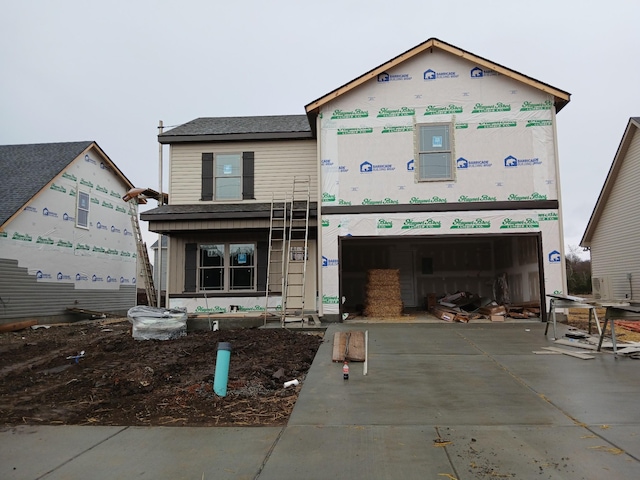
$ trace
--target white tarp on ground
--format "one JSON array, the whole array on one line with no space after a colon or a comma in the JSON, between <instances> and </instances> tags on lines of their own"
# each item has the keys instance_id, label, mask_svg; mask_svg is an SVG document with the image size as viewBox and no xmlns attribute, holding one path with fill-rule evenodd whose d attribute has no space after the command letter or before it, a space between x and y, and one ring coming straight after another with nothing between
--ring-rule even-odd
<instances>
[{"instance_id":1,"label":"white tarp on ground","mask_svg":"<svg viewBox=\"0 0 640 480\"><path fill-rule=\"evenodd\" d=\"M320 128L322 207L387 205L428 204L541 200L558 200L558 186L553 97L537 89L443 52L437 50L433 53L423 53L328 103L321 112ZM554 260L544 272L547 291L561 291L563 282L560 253L562 243L557 211L511 211L478 213L459 212L424 214L323 216L322 244L323 268L323 301L325 313L338 313L337 235L428 235L434 233L495 233L509 231L542 231L544 255L552 255ZM416 181L415 124L451 122L455 129L451 141L454 163L452 180L425 182ZM402 228L407 220L416 223L412 228ZM388 221L394 226L383 226Z\"/></svg>"},{"instance_id":2,"label":"white tarp on ground","mask_svg":"<svg viewBox=\"0 0 640 480\"><path fill-rule=\"evenodd\" d=\"M117 290L122 285L136 285L136 248L129 212L129 205L122 200L126 187L110 169L95 156L88 154L83 158L77 159L44 191L37 195L21 213L0 234L0 250L3 258L17 259L20 267L27 268L29 273L36 276L38 282L71 283L78 289L102 289ZM78 190L89 193L89 228L78 228L76 224L77 198Z\"/></svg>"}]
</instances>

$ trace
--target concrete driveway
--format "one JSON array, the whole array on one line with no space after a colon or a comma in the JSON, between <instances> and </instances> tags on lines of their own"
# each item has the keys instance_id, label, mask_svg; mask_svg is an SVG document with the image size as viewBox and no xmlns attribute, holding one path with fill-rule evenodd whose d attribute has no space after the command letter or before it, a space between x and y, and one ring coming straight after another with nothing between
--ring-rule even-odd
<instances>
[{"instance_id":1,"label":"concrete driveway","mask_svg":"<svg viewBox=\"0 0 640 480\"><path fill-rule=\"evenodd\" d=\"M544 323L519 322L506 324L331 324L303 386L287 427L247 428L18 427L0 431L0 479L112 479L116 478L185 479L470 479L520 478L525 479L640 479L640 361L596 352L595 359L583 360L563 355L536 355L531 352L554 343L544 336ZM352 363L349 381L342 380L341 365L331 361L333 333L348 330L367 330L369 338L368 375L362 375L362 363Z\"/></svg>"}]
</instances>

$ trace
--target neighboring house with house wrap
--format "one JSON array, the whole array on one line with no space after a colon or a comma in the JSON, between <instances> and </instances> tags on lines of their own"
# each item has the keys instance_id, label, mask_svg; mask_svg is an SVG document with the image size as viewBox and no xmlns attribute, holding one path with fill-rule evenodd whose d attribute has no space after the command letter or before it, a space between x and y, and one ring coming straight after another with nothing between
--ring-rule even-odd
<instances>
[{"instance_id":1,"label":"neighboring house with house wrap","mask_svg":"<svg viewBox=\"0 0 640 480\"><path fill-rule=\"evenodd\" d=\"M136 246L132 230L129 207L121 198L133 185L94 141L76 142L0 146L0 169L4 177L0 187L0 317L0 323L23 319L49 320L68 315L67 308L124 313L136 303Z\"/></svg>"},{"instance_id":2,"label":"neighboring house with house wrap","mask_svg":"<svg viewBox=\"0 0 640 480\"><path fill-rule=\"evenodd\" d=\"M629 120L580 244L590 250L593 293L597 299L640 302L640 215L637 210L640 205L640 117L633 117Z\"/></svg>"},{"instance_id":3,"label":"neighboring house with house wrap","mask_svg":"<svg viewBox=\"0 0 640 480\"><path fill-rule=\"evenodd\" d=\"M199 118L159 135L159 143L171 145L169 204L141 214L151 230L169 235L169 304L203 310L227 311L231 304L258 305L265 292L269 229L269 203L273 192L290 192L294 175L311 175L313 204L310 226L306 305L313 306L329 321L364 304L368 269L399 269L404 308L420 309L429 293L442 294L466 291L495 299L494 285L499 278L507 282L511 303L545 301L545 293L566 292L566 285L555 114L570 101L569 93L441 41L431 38L305 106L306 116ZM213 245L226 253L240 245L250 245L255 279L238 289L231 278L234 259L229 253L218 255L216 268L227 276L212 289L202 284Z\"/></svg>"}]
</instances>

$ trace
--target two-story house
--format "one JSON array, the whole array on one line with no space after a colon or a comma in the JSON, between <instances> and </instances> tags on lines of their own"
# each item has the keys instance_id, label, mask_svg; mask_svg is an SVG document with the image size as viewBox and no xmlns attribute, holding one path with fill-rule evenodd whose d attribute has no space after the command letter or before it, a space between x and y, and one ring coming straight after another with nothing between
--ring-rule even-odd
<instances>
[{"instance_id":1,"label":"two-story house","mask_svg":"<svg viewBox=\"0 0 640 480\"><path fill-rule=\"evenodd\" d=\"M339 319L342 313L359 309L364 301L368 269L398 269L404 308L422 308L426 295L468 291L491 299L499 295L511 303L544 302L545 293L565 292L562 220L555 114L569 102L570 94L442 41L431 38L305 106L306 116L197 119L158 136L161 143L171 144L170 204L147 212L141 218L149 221L151 230L169 234L169 295L171 304L224 312L231 304L260 305L266 289L269 228L269 202L274 192L291 190L294 175L311 176L313 200L305 294L307 308L314 306L326 320ZM233 275L238 268L247 272Z\"/></svg>"},{"instance_id":2,"label":"two-story house","mask_svg":"<svg viewBox=\"0 0 640 480\"><path fill-rule=\"evenodd\" d=\"M0 316L0 322L9 323L18 319L60 320L70 315L69 308L123 314L136 303L137 250L132 228L130 205L121 198L133 186L95 141L0 146L0 166L5 180L0 185ZM137 208L134 204L133 211L137 216Z\"/></svg>"}]
</instances>

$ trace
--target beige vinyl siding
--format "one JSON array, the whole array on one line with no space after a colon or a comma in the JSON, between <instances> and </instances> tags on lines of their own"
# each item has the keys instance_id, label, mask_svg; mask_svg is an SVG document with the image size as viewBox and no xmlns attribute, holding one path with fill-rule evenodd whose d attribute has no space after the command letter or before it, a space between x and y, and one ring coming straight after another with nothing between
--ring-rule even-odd
<instances>
[{"instance_id":1,"label":"beige vinyl siding","mask_svg":"<svg viewBox=\"0 0 640 480\"><path fill-rule=\"evenodd\" d=\"M610 276L614 299L626 299L630 292L628 273L632 274L634 300L640 301L640 215L638 211L640 204L640 132L636 129L628 150L624 158L613 187L593 235L591 243L592 277Z\"/></svg>"},{"instance_id":2,"label":"beige vinyl siding","mask_svg":"<svg viewBox=\"0 0 640 480\"><path fill-rule=\"evenodd\" d=\"M169 288L168 290L169 294L184 293L184 276L185 254L185 245L188 243L203 243L207 238L200 235L189 236L171 237L169 241ZM315 259L316 255L316 244L315 240L309 240L308 246L309 250L307 269L305 277L305 310L316 308L316 301L317 285L316 280L317 272ZM228 296L234 296L230 292Z\"/></svg>"},{"instance_id":3,"label":"beige vinyl siding","mask_svg":"<svg viewBox=\"0 0 640 480\"><path fill-rule=\"evenodd\" d=\"M240 153L246 151L254 151L255 159L254 169L255 181L255 201L260 202L271 201L272 193L281 194L291 194L294 175L307 175L311 176L311 199L315 199L317 195L317 156L315 140L298 140L294 141L273 141L251 142L175 144L171 146L170 185L170 205L201 203L201 181L202 153ZM237 203L237 201L227 203Z\"/></svg>"}]
</instances>

